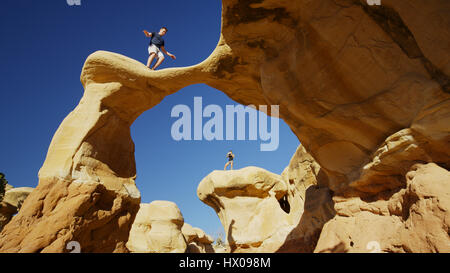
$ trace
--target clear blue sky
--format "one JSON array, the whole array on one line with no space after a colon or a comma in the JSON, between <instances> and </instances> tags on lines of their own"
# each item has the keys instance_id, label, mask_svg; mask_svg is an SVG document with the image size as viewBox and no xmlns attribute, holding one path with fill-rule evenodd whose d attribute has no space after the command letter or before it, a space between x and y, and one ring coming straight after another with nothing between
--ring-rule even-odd
<instances>
[{"instance_id":1,"label":"clear blue sky","mask_svg":"<svg viewBox=\"0 0 450 273\"><path fill-rule=\"evenodd\" d=\"M1 153L0 160L0 172L4 172L9 183L15 187L36 187L38 182L37 174L45 159L48 147L55 132L62 121L77 105L83 93L80 77L81 69L87 56L97 50L106 50L122 54L146 64L148 40L141 30L158 31L161 26L167 26L166 49L177 56L176 62L168 57L160 68L194 65L207 58L214 49L220 36L221 0L197 0L191 1L169 0L162 1L144 0L81 0L81 7L68 6L65 0L36 1L32 0L2 0L0 12L0 59L1 99L0 115L2 132L0 136ZM213 170L222 169L226 162L225 155L231 148L236 155L235 168L257 166L279 174L288 164L299 142L285 123L280 121L280 144L278 150L271 152L260 152L260 141L174 141L171 136L171 126L176 119L170 117L171 109L178 104L193 106L193 96L203 96L203 105L214 104L223 106L237 104L221 92L205 85L194 85L164 99L162 103L140 116L130 129L136 146L137 178L136 183L145 204L155 200L167 200L175 202L179 207L187 223L201 228L211 235L223 230L219 220L213 209L201 202L195 193L200 181Z\"/></svg>"}]
</instances>

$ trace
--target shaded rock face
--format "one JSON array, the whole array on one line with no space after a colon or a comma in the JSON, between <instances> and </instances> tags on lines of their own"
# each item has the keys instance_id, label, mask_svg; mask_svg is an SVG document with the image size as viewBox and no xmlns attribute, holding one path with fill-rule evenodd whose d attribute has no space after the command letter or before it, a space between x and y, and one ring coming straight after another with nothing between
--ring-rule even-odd
<instances>
[{"instance_id":1,"label":"shaded rock face","mask_svg":"<svg viewBox=\"0 0 450 273\"><path fill-rule=\"evenodd\" d=\"M23 203L28 196L34 189L28 187L14 188L10 185L7 184L5 188L5 194L0 201L0 232L3 228L20 209Z\"/></svg>"},{"instance_id":2,"label":"shaded rock face","mask_svg":"<svg viewBox=\"0 0 450 273\"><path fill-rule=\"evenodd\" d=\"M328 177L321 169L319 165L301 144L297 149L290 162L281 175L288 185L289 190L287 195L290 208L289 216L291 217L292 229L277 252L313 252L322 229L323 225L335 215L332 198L332 193L326 186L328 182Z\"/></svg>"},{"instance_id":3,"label":"shaded rock face","mask_svg":"<svg viewBox=\"0 0 450 273\"><path fill-rule=\"evenodd\" d=\"M449 79L450 71L449 28L450 1L444 0L382 0L382 6L368 6L365 0L297 0L223 0L222 28L221 39L211 56L200 64L189 67L150 71L141 63L120 55L103 51L95 52L87 58L81 76L85 92L78 106L67 116L58 129L50 145L46 159L39 173L39 184L23 204L23 208L0 233L0 252L33 252L46 251L63 252L68 241L80 240L82 249L94 252L126 251L125 244L140 203L140 195L134 184L136 173L133 143L129 127L140 114L158 104L164 97L192 84L205 83L220 90L239 103L258 105L280 105L280 116L288 124L328 178L326 184L336 198L357 198L381 200L390 192L398 192L406 187L405 176L416 163L433 163L449 169L450 141L448 125L450 121Z\"/></svg>"},{"instance_id":4,"label":"shaded rock face","mask_svg":"<svg viewBox=\"0 0 450 273\"><path fill-rule=\"evenodd\" d=\"M152 253L185 253L187 248L187 243L183 235L182 230L184 219L179 209L175 203L167 201L154 201L149 204L141 204L139 211L133 224L130 232L130 236L126 245L131 252Z\"/></svg>"}]
</instances>

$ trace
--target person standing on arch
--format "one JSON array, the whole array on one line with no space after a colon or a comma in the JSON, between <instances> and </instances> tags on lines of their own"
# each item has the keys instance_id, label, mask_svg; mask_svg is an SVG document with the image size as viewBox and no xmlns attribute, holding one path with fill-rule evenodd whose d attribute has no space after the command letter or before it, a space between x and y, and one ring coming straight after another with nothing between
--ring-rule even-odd
<instances>
[{"instance_id":1,"label":"person standing on arch","mask_svg":"<svg viewBox=\"0 0 450 273\"><path fill-rule=\"evenodd\" d=\"M231 150L227 153L226 157L228 158L228 162L225 165L224 170L226 170L228 165L232 165L230 166L230 170L233 170L233 161L235 156L234 155Z\"/></svg>"},{"instance_id":2,"label":"person standing on arch","mask_svg":"<svg viewBox=\"0 0 450 273\"><path fill-rule=\"evenodd\" d=\"M161 64L164 60L165 58L163 53L164 53L170 57L175 60L176 56L166 51L165 46L165 42L163 38L163 36L167 33L167 29L166 27L162 27L158 33L152 32L150 34L147 30L143 30L144 34L148 37L151 38L150 43L148 48L149 56L147 64L147 67L152 70L156 70ZM151 65L156 56L156 62L155 64L151 69Z\"/></svg>"}]
</instances>

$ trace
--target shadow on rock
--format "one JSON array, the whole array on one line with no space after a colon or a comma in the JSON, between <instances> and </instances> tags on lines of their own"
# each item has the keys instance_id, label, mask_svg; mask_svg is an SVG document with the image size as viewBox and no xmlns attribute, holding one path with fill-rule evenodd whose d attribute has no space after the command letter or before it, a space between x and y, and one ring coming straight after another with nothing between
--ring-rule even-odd
<instances>
[{"instance_id":1,"label":"shadow on rock","mask_svg":"<svg viewBox=\"0 0 450 273\"><path fill-rule=\"evenodd\" d=\"M288 235L284 243L276 252L279 253L313 253L321 233L324 224L334 217L336 213L334 210L334 204L332 200L332 191L327 188L325 188L313 185L308 188L305 193L305 201L303 214L298 224Z\"/></svg>"}]
</instances>

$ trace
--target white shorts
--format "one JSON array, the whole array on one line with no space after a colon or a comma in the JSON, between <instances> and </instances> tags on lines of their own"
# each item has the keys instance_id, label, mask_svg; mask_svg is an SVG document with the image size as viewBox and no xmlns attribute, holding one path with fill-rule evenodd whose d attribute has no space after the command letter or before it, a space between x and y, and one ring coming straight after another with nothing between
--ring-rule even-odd
<instances>
[{"instance_id":1,"label":"white shorts","mask_svg":"<svg viewBox=\"0 0 450 273\"><path fill-rule=\"evenodd\" d=\"M155 53L157 58L159 59L160 58L164 58L164 56L160 49L156 46L156 45L152 44L148 47L149 56L151 53Z\"/></svg>"}]
</instances>

